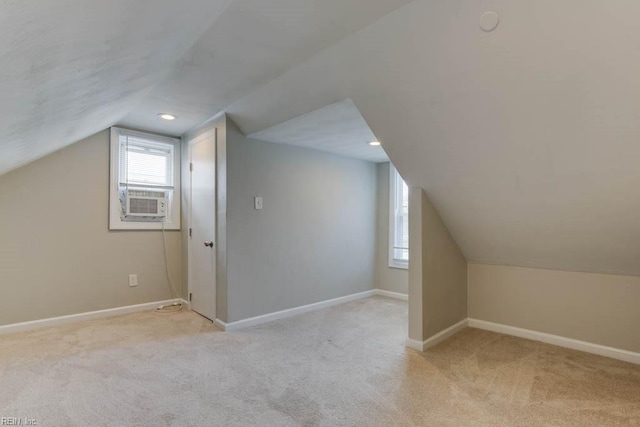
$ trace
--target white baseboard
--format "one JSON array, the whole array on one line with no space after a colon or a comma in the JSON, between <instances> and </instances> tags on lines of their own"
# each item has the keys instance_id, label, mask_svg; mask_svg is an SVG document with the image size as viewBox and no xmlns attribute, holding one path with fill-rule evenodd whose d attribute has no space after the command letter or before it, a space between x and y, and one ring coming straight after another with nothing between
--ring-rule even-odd
<instances>
[{"instance_id":1,"label":"white baseboard","mask_svg":"<svg viewBox=\"0 0 640 427\"><path fill-rule=\"evenodd\" d=\"M583 341L545 333L506 325L471 318L468 319L470 327L491 331L546 343L612 358L636 364L640 364L640 353L633 352Z\"/></svg>"},{"instance_id":2,"label":"white baseboard","mask_svg":"<svg viewBox=\"0 0 640 427\"><path fill-rule=\"evenodd\" d=\"M258 316L227 323L219 319L215 319L214 323L219 327L225 331L234 331L294 316L316 310L342 304L359 299L370 297L376 295L376 290L371 290L337 298L306 305Z\"/></svg>"},{"instance_id":3,"label":"white baseboard","mask_svg":"<svg viewBox=\"0 0 640 427\"><path fill-rule=\"evenodd\" d=\"M463 319L463 320L451 326L431 337L423 341L407 338L406 342L406 346L414 349L420 351L426 351L427 349L436 345L454 335L468 326L468 319Z\"/></svg>"},{"instance_id":4,"label":"white baseboard","mask_svg":"<svg viewBox=\"0 0 640 427\"><path fill-rule=\"evenodd\" d=\"M228 329L228 324L225 322L221 320L216 318L213 322L214 324L215 325L224 331L227 331Z\"/></svg>"},{"instance_id":5,"label":"white baseboard","mask_svg":"<svg viewBox=\"0 0 640 427\"><path fill-rule=\"evenodd\" d=\"M468 327L468 319L463 319L463 320L455 324L444 330L429 338L423 342L423 346L424 350L425 350L436 345L454 335L464 329Z\"/></svg>"},{"instance_id":6,"label":"white baseboard","mask_svg":"<svg viewBox=\"0 0 640 427\"><path fill-rule=\"evenodd\" d=\"M95 311L31 321L19 323L0 326L0 334L14 333L47 327L54 326L99 318L103 318L151 310L161 305L171 304L178 302L187 303L183 300L179 299L167 300L115 308Z\"/></svg>"},{"instance_id":7,"label":"white baseboard","mask_svg":"<svg viewBox=\"0 0 640 427\"><path fill-rule=\"evenodd\" d=\"M406 294L394 292L389 291L380 289L376 289L375 292L376 295L391 298L407 301L408 301L408 295Z\"/></svg>"},{"instance_id":8,"label":"white baseboard","mask_svg":"<svg viewBox=\"0 0 640 427\"><path fill-rule=\"evenodd\" d=\"M407 337L406 342L406 347L408 347L416 350L421 352L425 350L424 349L423 341L415 340Z\"/></svg>"}]
</instances>

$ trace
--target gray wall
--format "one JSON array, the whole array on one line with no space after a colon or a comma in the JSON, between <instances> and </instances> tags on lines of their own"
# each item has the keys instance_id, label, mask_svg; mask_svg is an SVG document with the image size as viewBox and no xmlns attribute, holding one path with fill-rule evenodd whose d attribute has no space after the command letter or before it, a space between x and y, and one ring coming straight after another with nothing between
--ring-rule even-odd
<instances>
[{"instance_id":1,"label":"gray wall","mask_svg":"<svg viewBox=\"0 0 640 427\"><path fill-rule=\"evenodd\" d=\"M502 324L561 336L640 353L640 311L637 306L640 301L640 277L575 272L470 263L468 280L469 296L469 317Z\"/></svg>"},{"instance_id":2,"label":"gray wall","mask_svg":"<svg viewBox=\"0 0 640 427\"><path fill-rule=\"evenodd\" d=\"M71 146L0 177L0 284L3 290L0 300L0 324L7 324L168 299L171 297L165 274L161 231L125 231L109 232L108 227L109 180L109 131L105 130ZM171 275L176 286L181 287L180 236L178 232L166 232ZM128 274L139 274L139 287L128 288Z\"/></svg>"},{"instance_id":3,"label":"gray wall","mask_svg":"<svg viewBox=\"0 0 640 427\"><path fill-rule=\"evenodd\" d=\"M393 292L408 294L408 270L405 269L389 267L389 224L390 202L389 197L390 189L389 185L390 163L386 162L377 164L377 212L376 251L376 288Z\"/></svg>"},{"instance_id":4,"label":"gray wall","mask_svg":"<svg viewBox=\"0 0 640 427\"><path fill-rule=\"evenodd\" d=\"M418 187L411 187L410 192L410 250L411 255L409 276L409 338L422 341L467 318L467 261L443 222L439 214L424 191Z\"/></svg>"},{"instance_id":5,"label":"gray wall","mask_svg":"<svg viewBox=\"0 0 640 427\"><path fill-rule=\"evenodd\" d=\"M227 238L228 321L233 321L364 291L374 288L376 216L376 164L338 156L304 148L247 139L229 119L227 125ZM264 210L254 210L254 196L263 196Z\"/></svg>"},{"instance_id":6,"label":"gray wall","mask_svg":"<svg viewBox=\"0 0 640 427\"><path fill-rule=\"evenodd\" d=\"M409 248L410 258L408 276L408 338L421 342L426 339L424 331L424 320L425 315L424 304L424 269L423 267L424 259L423 255L424 245L423 239L424 235L423 230L424 226L423 221L423 200L426 196L420 187L409 187Z\"/></svg>"}]
</instances>

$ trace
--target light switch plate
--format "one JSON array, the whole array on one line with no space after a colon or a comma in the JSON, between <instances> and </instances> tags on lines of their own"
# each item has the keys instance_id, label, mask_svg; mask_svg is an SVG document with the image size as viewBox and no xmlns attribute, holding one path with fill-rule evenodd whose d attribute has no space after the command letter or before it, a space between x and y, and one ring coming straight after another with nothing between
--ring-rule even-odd
<instances>
[{"instance_id":1,"label":"light switch plate","mask_svg":"<svg viewBox=\"0 0 640 427\"><path fill-rule=\"evenodd\" d=\"M262 197L255 197L254 200L254 206L256 210L262 210L263 208L263 201Z\"/></svg>"},{"instance_id":2,"label":"light switch plate","mask_svg":"<svg viewBox=\"0 0 640 427\"><path fill-rule=\"evenodd\" d=\"M129 287L137 287L138 285L138 278L137 274L131 274L133 275L129 275Z\"/></svg>"}]
</instances>

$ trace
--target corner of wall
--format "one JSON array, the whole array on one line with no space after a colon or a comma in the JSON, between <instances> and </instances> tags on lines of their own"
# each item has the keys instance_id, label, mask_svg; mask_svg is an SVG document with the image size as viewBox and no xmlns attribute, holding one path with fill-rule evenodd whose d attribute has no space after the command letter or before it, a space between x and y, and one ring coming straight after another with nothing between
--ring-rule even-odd
<instances>
[{"instance_id":1,"label":"corner of wall","mask_svg":"<svg viewBox=\"0 0 640 427\"><path fill-rule=\"evenodd\" d=\"M468 314L468 282L467 261L435 208L422 188L412 187L410 193L410 251L411 255L410 270L410 339L426 340L466 319ZM416 323L419 317L422 324L421 329ZM414 301L420 297L421 303ZM422 331L420 337L417 331Z\"/></svg>"},{"instance_id":2,"label":"corner of wall","mask_svg":"<svg viewBox=\"0 0 640 427\"><path fill-rule=\"evenodd\" d=\"M408 306L409 316L408 336L410 340L421 342L425 340L424 329L424 315L425 315L423 294L424 290L423 247L423 201L424 193L420 187L411 187L409 191L409 251L410 255L409 270Z\"/></svg>"}]
</instances>

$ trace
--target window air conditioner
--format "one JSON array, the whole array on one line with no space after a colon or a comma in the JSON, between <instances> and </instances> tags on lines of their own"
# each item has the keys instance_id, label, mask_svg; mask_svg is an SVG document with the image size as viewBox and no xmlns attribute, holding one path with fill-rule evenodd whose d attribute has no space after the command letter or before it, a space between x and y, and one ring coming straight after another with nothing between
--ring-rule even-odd
<instances>
[{"instance_id":1,"label":"window air conditioner","mask_svg":"<svg viewBox=\"0 0 640 427\"><path fill-rule=\"evenodd\" d=\"M162 191L140 190L134 190L128 189L126 192L126 216L135 217L157 217L159 218L166 217L167 211L167 200L166 193Z\"/></svg>"}]
</instances>

